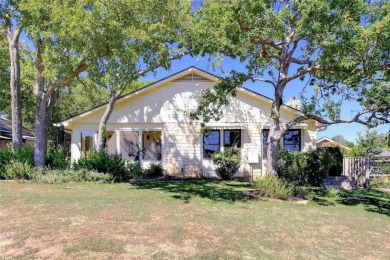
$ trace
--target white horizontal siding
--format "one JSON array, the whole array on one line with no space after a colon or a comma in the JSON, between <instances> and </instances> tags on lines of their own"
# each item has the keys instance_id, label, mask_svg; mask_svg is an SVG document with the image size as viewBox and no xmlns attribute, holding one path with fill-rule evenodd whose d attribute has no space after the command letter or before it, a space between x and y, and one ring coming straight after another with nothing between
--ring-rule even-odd
<instances>
[{"instance_id":1,"label":"white horizontal siding","mask_svg":"<svg viewBox=\"0 0 390 260\"><path fill-rule=\"evenodd\" d=\"M162 161L165 168L173 174L188 173L198 173L204 165L202 157L202 136L199 122L192 122L188 116L189 112L196 109L202 90L212 87L214 83L199 77L188 76L130 97L119 100L116 105L107 125L107 130L119 130L123 131L138 130L162 130ZM262 135L262 129L269 124L271 103L267 100L263 100L250 93L238 91L236 97L230 97L230 105L223 110L224 117L218 122L209 122L210 126L230 126L234 125L243 128L242 139L243 175L249 175L251 169L247 161L249 152L257 151L261 159ZM104 107L84 116L73 120L69 126L72 130L72 160L78 159L80 155L80 131L90 130L97 131ZM316 127L304 123L298 125L299 129L304 127L302 149L306 151L315 148ZM281 116L281 122L290 121L294 116L291 110L283 108ZM262 165L261 161L257 164L253 164L253 174L261 175Z\"/></svg>"}]
</instances>

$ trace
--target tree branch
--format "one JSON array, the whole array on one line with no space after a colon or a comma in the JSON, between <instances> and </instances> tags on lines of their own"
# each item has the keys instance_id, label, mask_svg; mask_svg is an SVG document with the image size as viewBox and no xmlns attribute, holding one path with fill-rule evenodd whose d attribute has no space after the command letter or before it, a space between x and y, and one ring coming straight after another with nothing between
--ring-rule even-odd
<instances>
[{"instance_id":1,"label":"tree branch","mask_svg":"<svg viewBox=\"0 0 390 260\"><path fill-rule=\"evenodd\" d=\"M343 119L345 120L340 119L332 120L328 120L320 117L320 116L308 114L309 115L302 115L298 117L297 117L282 127L281 126L281 130L283 133L295 125L303 121L308 120L314 120L320 123L329 125L333 124L344 123L352 123L354 122L359 123L365 125L369 125L369 123L370 122L361 120L360 117L361 116L368 113L374 113L379 109L377 108L373 108L369 109L366 109L359 112L353 117L349 119Z\"/></svg>"},{"instance_id":2,"label":"tree branch","mask_svg":"<svg viewBox=\"0 0 390 260\"><path fill-rule=\"evenodd\" d=\"M157 68L161 66L161 64L157 64L155 65L150 67L143 70L138 71L137 76L137 78L141 76L143 76L149 72L150 72ZM170 61L174 60L179 59L184 56L190 53L190 51L185 51L185 52L175 55L172 56L168 58L168 61Z\"/></svg>"},{"instance_id":3,"label":"tree branch","mask_svg":"<svg viewBox=\"0 0 390 260\"><path fill-rule=\"evenodd\" d=\"M259 43L263 45L268 45L280 51L281 49L282 51L282 47L277 44L276 43L272 41L268 41L260 37L256 37L249 40L253 43ZM241 20L237 21L238 25L239 25L240 29L246 32L251 32L252 30L252 28L247 27L240 21Z\"/></svg>"},{"instance_id":4,"label":"tree branch","mask_svg":"<svg viewBox=\"0 0 390 260\"><path fill-rule=\"evenodd\" d=\"M56 83L51 85L48 89L46 95L49 96L50 96L53 91L61 87L67 86L71 84L75 80L77 76L88 68L88 65L85 63L81 63L75 70L71 72L71 73L65 80L60 83Z\"/></svg>"},{"instance_id":5,"label":"tree branch","mask_svg":"<svg viewBox=\"0 0 390 260\"><path fill-rule=\"evenodd\" d=\"M276 87L276 85L273 81L264 79L263 78L259 78L252 76L250 76L250 80L251 79L255 81L259 81L271 84L275 89Z\"/></svg>"},{"instance_id":6,"label":"tree branch","mask_svg":"<svg viewBox=\"0 0 390 260\"><path fill-rule=\"evenodd\" d=\"M12 43L14 46L18 45L19 40L21 32L22 32L23 28L24 27L20 26L15 30Z\"/></svg>"},{"instance_id":7,"label":"tree branch","mask_svg":"<svg viewBox=\"0 0 390 260\"><path fill-rule=\"evenodd\" d=\"M337 70L337 68L335 67L326 66L318 65L310 65L308 68L300 70L299 72L289 77L285 78L285 81L288 82L300 77L301 76L306 74L312 72L320 70ZM307 63L310 64L310 63L311 62Z\"/></svg>"},{"instance_id":8,"label":"tree branch","mask_svg":"<svg viewBox=\"0 0 390 260\"><path fill-rule=\"evenodd\" d=\"M157 64L153 66L151 66L143 70L139 70L135 77L130 80L130 82L131 82L136 79L137 79L142 76L143 76L149 72L150 72L156 69L161 66L161 64ZM179 59L184 56L190 53L190 51L184 51L184 52L179 54L168 57L168 61ZM119 98L121 96L129 83L124 85L127 86L123 88L122 88L115 94L116 98Z\"/></svg>"},{"instance_id":9,"label":"tree branch","mask_svg":"<svg viewBox=\"0 0 390 260\"><path fill-rule=\"evenodd\" d=\"M306 65L311 63L314 62L309 60L309 59L304 60L295 58L291 58L290 61L293 63L302 65Z\"/></svg>"}]
</instances>

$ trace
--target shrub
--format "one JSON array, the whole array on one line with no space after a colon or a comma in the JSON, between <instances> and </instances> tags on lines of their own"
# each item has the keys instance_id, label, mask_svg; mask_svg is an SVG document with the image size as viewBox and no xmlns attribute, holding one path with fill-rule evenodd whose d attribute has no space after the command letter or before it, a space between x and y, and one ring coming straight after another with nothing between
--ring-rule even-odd
<instances>
[{"instance_id":1,"label":"shrub","mask_svg":"<svg viewBox=\"0 0 390 260\"><path fill-rule=\"evenodd\" d=\"M286 182L286 181L280 178L273 176L267 176L253 182L253 185L256 190L258 190L260 195L263 196L273 198L286 198L292 195L294 190L294 185Z\"/></svg>"},{"instance_id":2,"label":"shrub","mask_svg":"<svg viewBox=\"0 0 390 260\"><path fill-rule=\"evenodd\" d=\"M35 172L31 165L27 162L22 162L15 160L11 160L7 165L3 171L3 178L9 180L30 180L34 178L36 173Z\"/></svg>"},{"instance_id":3,"label":"shrub","mask_svg":"<svg viewBox=\"0 0 390 260\"><path fill-rule=\"evenodd\" d=\"M295 186L293 190L293 195L304 199L311 200L314 198L314 194L315 195L313 191L309 190L305 187L297 186Z\"/></svg>"},{"instance_id":4,"label":"shrub","mask_svg":"<svg viewBox=\"0 0 390 260\"><path fill-rule=\"evenodd\" d=\"M231 180L233 176L238 170L240 166L241 162L240 150L237 148L232 148L228 150L221 152L218 153L213 156L213 163L217 166L215 171L219 177L225 180Z\"/></svg>"},{"instance_id":5,"label":"shrub","mask_svg":"<svg viewBox=\"0 0 390 260\"><path fill-rule=\"evenodd\" d=\"M136 162L128 164L128 170L131 178L136 179L142 179L144 174L144 171L140 162L141 161L136 161Z\"/></svg>"},{"instance_id":6,"label":"shrub","mask_svg":"<svg viewBox=\"0 0 390 260\"><path fill-rule=\"evenodd\" d=\"M286 150L282 150L279 152L278 163L278 176L283 179L290 183L294 182L298 185L304 186L309 184L309 177L306 171L307 167L307 156L305 153L297 152L290 152Z\"/></svg>"},{"instance_id":7,"label":"shrub","mask_svg":"<svg viewBox=\"0 0 390 260\"><path fill-rule=\"evenodd\" d=\"M6 165L11 161L12 157L12 152L8 149L0 149L0 179L5 179L5 173Z\"/></svg>"},{"instance_id":8,"label":"shrub","mask_svg":"<svg viewBox=\"0 0 390 260\"><path fill-rule=\"evenodd\" d=\"M324 178L330 175L335 176L341 175L342 169L342 162L343 158L339 148L335 147L322 147L306 153L300 152L291 152L284 150L279 151L278 168L278 176L290 182L293 182L301 186L319 186Z\"/></svg>"},{"instance_id":9,"label":"shrub","mask_svg":"<svg viewBox=\"0 0 390 260\"><path fill-rule=\"evenodd\" d=\"M160 163L151 163L150 167L146 169L143 169L141 163L138 161L133 163L129 163L128 167L131 178L136 179L150 179L157 178L163 176L164 176L164 170Z\"/></svg>"},{"instance_id":10,"label":"shrub","mask_svg":"<svg viewBox=\"0 0 390 260\"><path fill-rule=\"evenodd\" d=\"M13 160L21 162L25 162L29 164L30 166L34 166L34 147L29 145L26 145L20 148L15 148L12 154L12 156Z\"/></svg>"},{"instance_id":11,"label":"shrub","mask_svg":"<svg viewBox=\"0 0 390 260\"><path fill-rule=\"evenodd\" d=\"M321 147L316 150L317 152L326 154L327 156L326 158L329 165L328 174L328 176L340 176L342 175L343 167L343 155L341 149L338 147Z\"/></svg>"},{"instance_id":12,"label":"shrub","mask_svg":"<svg viewBox=\"0 0 390 260\"><path fill-rule=\"evenodd\" d=\"M0 179L26 179L24 178L17 178L24 175L19 173L12 172L18 169L27 172L31 171L27 168L28 166L31 170L34 165L34 147L26 145L20 148L16 148L12 152L12 147L8 145L7 149L0 149ZM8 174L5 172L9 168Z\"/></svg>"},{"instance_id":13,"label":"shrub","mask_svg":"<svg viewBox=\"0 0 390 260\"><path fill-rule=\"evenodd\" d=\"M379 177L370 179L370 186L374 188L390 188L390 177L388 176L381 176Z\"/></svg>"},{"instance_id":14,"label":"shrub","mask_svg":"<svg viewBox=\"0 0 390 260\"><path fill-rule=\"evenodd\" d=\"M147 178L156 178L160 177L164 175L164 170L160 163L152 163L149 168L144 171L144 176Z\"/></svg>"},{"instance_id":15,"label":"shrub","mask_svg":"<svg viewBox=\"0 0 390 260\"><path fill-rule=\"evenodd\" d=\"M107 150L101 151L94 151L87 153L86 157L81 157L78 161L74 163L73 168L76 170L85 169L90 170L94 170L100 173L109 173L112 177L113 181L118 182L122 182L130 180L130 176L126 167L125 162L120 155L114 154L115 155L109 154Z\"/></svg>"},{"instance_id":16,"label":"shrub","mask_svg":"<svg viewBox=\"0 0 390 260\"><path fill-rule=\"evenodd\" d=\"M46 166L52 169L56 169L61 170L68 168L69 164L69 163L65 155L65 153L63 149L56 150L50 147L49 147L46 154L45 162Z\"/></svg>"},{"instance_id":17,"label":"shrub","mask_svg":"<svg viewBox=\"0 0 390 260\"><path fill-rule=\"evenodd\" d=\"M57 170L39 169L34 179L37 183L53 184L73 182L110 182L113 178L108 174L95 172L84 169L76 171L70 170Z\"/></svg>"},{"instance_id":18,"label":"shrub","mask_svg":"<svg viewBox=\"0 0 390 260\"><path fill-rule=\"evenodd\" d=\"M315 150L307 153L307 168L306 170L308 177L309 184L313 186L320 186L322 180L328 176L337 176L341 175L342 171L342 164L343 158L339 148L335 147L322 147Z\"/></svg>"}]
</instances>

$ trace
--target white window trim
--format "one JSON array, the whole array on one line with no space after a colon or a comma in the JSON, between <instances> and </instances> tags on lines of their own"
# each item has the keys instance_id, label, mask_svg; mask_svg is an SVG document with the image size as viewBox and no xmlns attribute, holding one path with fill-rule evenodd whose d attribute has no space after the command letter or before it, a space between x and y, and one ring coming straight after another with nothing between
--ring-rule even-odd
<instances>
[{"instance_id":1,"label":"white window trim","mask_svg":"<svg viewBox=\"0 0 390 260\"><path fill-rule=\"evenodd\" d=\"M84 134L82 133L90 133L92 137L92 150L95 150L96 148L97 141L95 139L95 131L93 130L80 130L79 133L80 139L79 146L80 152L80 156L84 155L83 154L82 143L83 137L84 139Z\"/></svg>"}]
</instances>

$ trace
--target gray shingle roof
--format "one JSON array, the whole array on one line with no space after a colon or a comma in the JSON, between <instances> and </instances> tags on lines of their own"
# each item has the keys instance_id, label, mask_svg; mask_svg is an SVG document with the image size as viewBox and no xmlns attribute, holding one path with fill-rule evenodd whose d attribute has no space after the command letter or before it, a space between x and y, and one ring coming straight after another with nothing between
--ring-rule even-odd
<instances>
[{"instance_id":1,"label":"gray shingle roof","mask_svg":"<svg viewBox=\"0 0 390 260\"><path fill-rule=\"evenodd\" d=\"M12 122L6 119L2 118L0 118L0 133L3 138L0 137L0 139L7 139L11 137L12 135ZM23 138L34 138L34 132L31 131L25 128L23 128L22 131Z\"/></svg>"}]
</instances>

